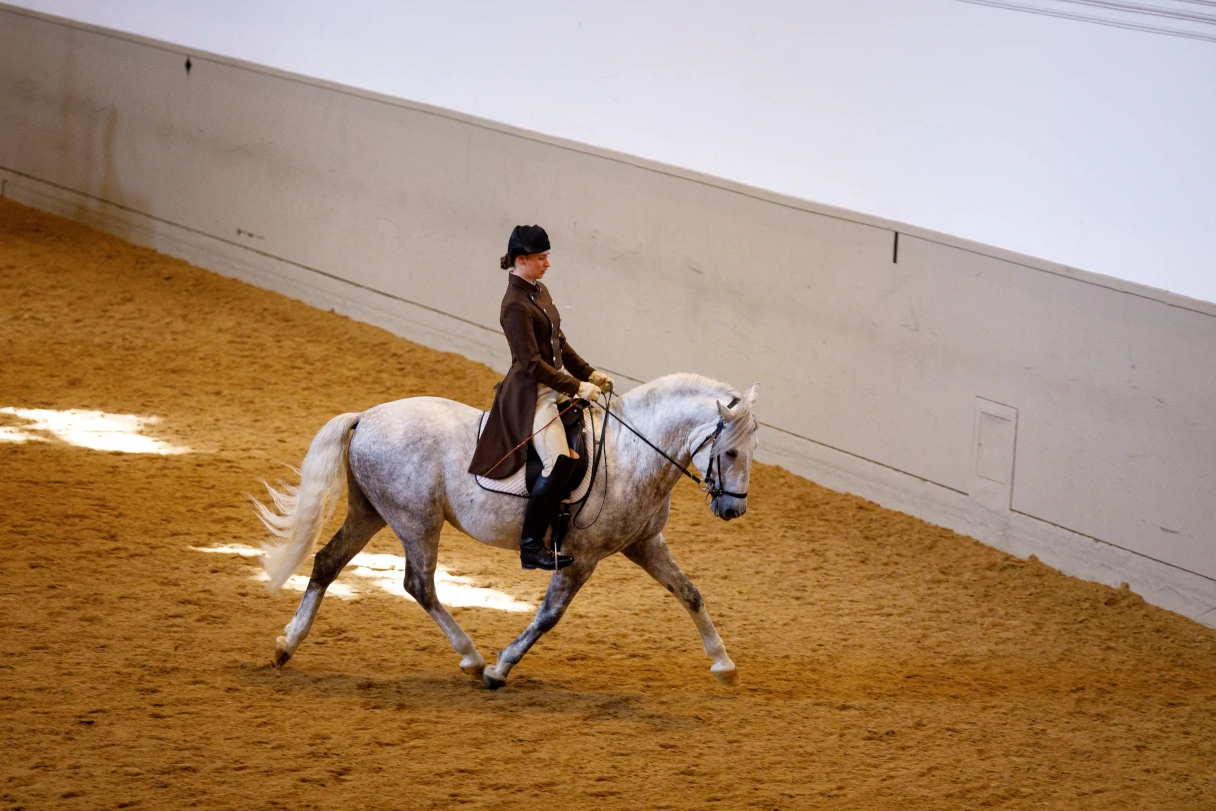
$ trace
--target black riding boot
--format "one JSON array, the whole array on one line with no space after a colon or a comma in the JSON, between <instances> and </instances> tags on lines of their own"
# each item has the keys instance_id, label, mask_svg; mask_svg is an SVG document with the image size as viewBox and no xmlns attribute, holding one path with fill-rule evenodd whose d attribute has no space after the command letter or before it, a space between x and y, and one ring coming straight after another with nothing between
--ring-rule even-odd
<instances>
[{"instance_id":1,"label":"black riding boot","mask_svg":"<svg viewBox=\"0 0 1216 811\"><path fill-rule=\"evenodd\" d=\"M573 563L573 557L557 554L544 546L544 537L559 504L566 494L566 488L575 464L571 456L559 455L549 476L542 476L537 480L529 497L524 518L520 549L521 564L524 569L538 569L549 570L560 569Z\"/></svg>"}]
</instances>

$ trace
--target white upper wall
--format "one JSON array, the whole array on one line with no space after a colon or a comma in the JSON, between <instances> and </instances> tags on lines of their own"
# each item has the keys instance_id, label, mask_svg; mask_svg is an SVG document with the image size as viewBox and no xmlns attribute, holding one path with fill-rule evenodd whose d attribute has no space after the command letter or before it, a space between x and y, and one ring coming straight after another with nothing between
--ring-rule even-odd
<instances>
[{"instance_id":1,"label":"white upper wall","mask_svg":"<svg viewBox=\"0 0 1216 811\"><path fill-rule=\"evenodd\" d=\"M775 191L909 223L1201 299L1216 302L1216 75L1216 44L940 0L820 0L816 2L580 3L539 0L524 5L454 0L436 2L220 0L188 5L129 0L17 0L25 7L447 108L728 178Z\"/></svg>"}]
</instances>

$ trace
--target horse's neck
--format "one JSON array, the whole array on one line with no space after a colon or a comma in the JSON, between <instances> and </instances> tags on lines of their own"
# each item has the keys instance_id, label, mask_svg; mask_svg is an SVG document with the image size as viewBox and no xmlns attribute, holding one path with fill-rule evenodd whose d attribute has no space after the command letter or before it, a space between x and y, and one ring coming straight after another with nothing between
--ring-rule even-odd
<instances>
[{"instance_id":1,"label":"horse's neck","mask_svg":"<svg viewBox=\"0 0 1216 811\"><path fill-rule=\"evenodd\" d=\"M687 467L690 462L690 440L694 431L713 421L717 414L711 397L686 395L657 399L646 407L623 408L622 417L655 446L681 465ZM630 471L630 477L647 488L657 481L665 492L671 489L681 475L680 471L633 433L618 425L617 460L619 466Z\"/></svg>"}]
</instances>

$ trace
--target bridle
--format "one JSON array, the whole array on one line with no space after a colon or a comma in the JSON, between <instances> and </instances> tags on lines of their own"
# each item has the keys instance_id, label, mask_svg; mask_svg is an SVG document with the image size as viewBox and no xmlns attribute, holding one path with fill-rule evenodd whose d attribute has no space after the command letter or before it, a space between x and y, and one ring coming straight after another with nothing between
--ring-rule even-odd
<instances>
[{"instance_id":1,"label":"bridle","mask_svg":"<svg viewBox=\"0 0 1216 811\"><path fill-rule=\"evenodd\" d=\"M693 452L691 459L697 455L707 442L711 442L710 457L707 467L704 481L699 483L700 488L711 498L716 498L722 495L726 495L741 499L747 498L747 492L739 493L732 492L724 489L724 475L720 454L715 453L717 441L725 427L724 418L720 415L716 426L713 432L703 440ZM735 396L727 406L727 410L732 408L740 402L739 398ZM718 474L715 478L714 471L715 460L718 464ZM695 480L695 476L685 469L680 469Z\"/></svg>"},{"instance_id":2,"label":"bridle","mask_svg":"<svg viewBox=\"0 0 1216 811\"><path fill-rule=\"evenodd\" d=\"M597 405L640 439L675 467L684 475L696 482L701 490L712 500L724 495L742 499L747 498L747 492L739 493L729 491L724 488L723 464L716 450L717 442L725 427L725 419L720 415L713 431L703 439L693 451L690 458L694 458L706 445L710 443L710 457L704 480L673 459L609 409L597 402ZM740 402L740 397L734 397L726 407L731 409ZM718 474L714 473L715 460L717 462Z\"/></svg>"}]
</instances>

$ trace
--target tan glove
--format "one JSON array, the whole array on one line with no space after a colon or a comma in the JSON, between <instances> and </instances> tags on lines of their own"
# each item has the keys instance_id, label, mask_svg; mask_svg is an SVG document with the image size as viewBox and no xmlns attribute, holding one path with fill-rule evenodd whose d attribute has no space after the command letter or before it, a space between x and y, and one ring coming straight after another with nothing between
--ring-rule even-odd
<instances>
[{"instance_id":1,"label":"tan glove","mask_svg":"<svg viewBox=\"0 0 1216 811\"><path fill-rule=\"evenodd\" d=\"M600 389L590 382L580 382L577 394L577 398L592 401L597 400L600 394Z\"/></svg>"},{"instance_id":2,"label":"tan glove","mask_svg":"<svg viewBox=\"0 0 1216 811\"><path fill-rule=\"evenodd\" d=\"M608 376L598 371L593 371L590 376L590 383L598 387L602 393L607 393L613 389L613 380Z\"/></svg>"}]
</instances>

